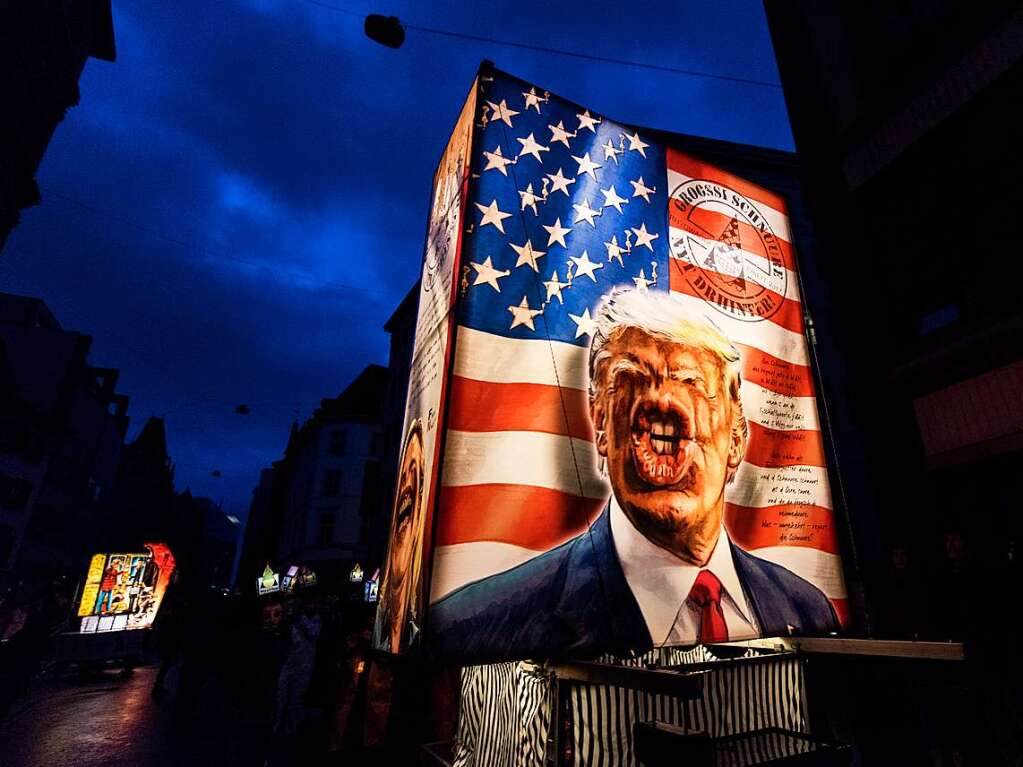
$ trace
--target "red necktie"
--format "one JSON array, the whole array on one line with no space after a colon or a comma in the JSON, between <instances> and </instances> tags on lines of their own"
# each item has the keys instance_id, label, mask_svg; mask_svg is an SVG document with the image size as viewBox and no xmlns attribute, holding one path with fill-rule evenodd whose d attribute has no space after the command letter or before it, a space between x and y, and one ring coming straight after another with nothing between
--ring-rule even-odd
<instances>
[{"instance_id":1,"label":"red necktie","mask_svg":"<svg viewBox=\"0 0 1023 767\"><path fill-rule=\"evenodd\" d=\"M699 640L701 644L728 641L728 632L720 602L722 586L721 582L714 574L707 570L701 570L689 594L688 599L701 609Z\"/></svg>"}]
</instances>

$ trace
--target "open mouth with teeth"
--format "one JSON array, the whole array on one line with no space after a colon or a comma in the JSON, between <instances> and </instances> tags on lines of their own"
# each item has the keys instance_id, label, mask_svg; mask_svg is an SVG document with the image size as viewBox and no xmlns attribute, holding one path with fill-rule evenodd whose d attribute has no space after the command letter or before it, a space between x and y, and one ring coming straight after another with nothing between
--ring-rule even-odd
<instances>
[{"instance_id":1,"label":"open mouth with teeth","mask_svg":"<svg viewBox=\"0 0 1023 767\"><path fill-rule=\"evenodd\" d=\"M406 485L402 490L401 494L398 500L397 515L397 525L399 526L411 515L413 507L413 491L411 487Z\"/></svg>"},{"instance_id":2,"label":"open mouth with teeth","mask_svg":"<svg viewBox=\"0 0 1023 767\"><path fill-rule=\"evenodd\" d=\"M692 421L677 409L665 410L653 405L639 403L634 412L631 437L633 464L640 478L647 483L659 486L675 485L682 481L692 466L695 449Z\"/></svg>"}]
</instances>

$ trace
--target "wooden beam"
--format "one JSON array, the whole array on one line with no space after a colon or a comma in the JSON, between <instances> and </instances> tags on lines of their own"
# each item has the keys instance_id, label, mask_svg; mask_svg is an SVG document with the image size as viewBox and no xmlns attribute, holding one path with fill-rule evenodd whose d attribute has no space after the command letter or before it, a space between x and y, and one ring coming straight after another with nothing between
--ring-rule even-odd
<instances>
[{"instance_id":1,"label":"wooden beam","mask_svg":"<svg viewBox=\"0 0 1023 767\"><path fill-rule=\"evenodd\" d=\"M675 671L617 666L586 662L556 662L551 667L560 681L566 681L574 683L608 685L662 694L666 694L686 699L696 699L702 694L705 671Z\"/></svg>"},{"instance_id":2,"label":"wooden beam","mask_svg":"<svg viewBox=\"0 0 1023 767\"><path fill-rule=\"evenodd\" d=\"M965 648L962 642L944 642L897 640L832 638L788 637L785 641L804 655L846 655L946 661L965 661Z\"/></svg>"}]
</instances>

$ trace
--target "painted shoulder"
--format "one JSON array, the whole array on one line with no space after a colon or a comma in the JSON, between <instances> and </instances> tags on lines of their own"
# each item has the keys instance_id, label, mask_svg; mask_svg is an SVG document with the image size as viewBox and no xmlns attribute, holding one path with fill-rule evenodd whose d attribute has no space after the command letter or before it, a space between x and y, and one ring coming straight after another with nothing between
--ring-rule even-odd
<instances>
[{"instance_id":1,"label":"painted shoulder","mask_svg":"<svg viewBox=\"0 0 1023 767\"><path fill-rule=\"evenodd\" d=\"M428 630L434 650L442 656L465 656L480 660L499 660L515 656L524 657L531 652L546 654L551 647L559 644L557 635L563 628L557 618L557 611L579 540L577 538L508 570L468 584L448 594L430 606Z\"/></svg>"},{"instance_id":2,"label":"painted shoulder","mask_svg":"<svg viewBox=\"0 0 1023 767\"><path fill-rule=\"evenodd\" d=\"M826 633L838 630L838 620L830 601L821 590L808 581L782 566L759 557L734 546L736 561L743 572L745 587L751 591L750 596L759 607L762 614L761 620L768 624L760 628L766 633L784 633L788 623L807 633ZM793 612L798 624L787 618Z\"/></svg>"}]
</instances>

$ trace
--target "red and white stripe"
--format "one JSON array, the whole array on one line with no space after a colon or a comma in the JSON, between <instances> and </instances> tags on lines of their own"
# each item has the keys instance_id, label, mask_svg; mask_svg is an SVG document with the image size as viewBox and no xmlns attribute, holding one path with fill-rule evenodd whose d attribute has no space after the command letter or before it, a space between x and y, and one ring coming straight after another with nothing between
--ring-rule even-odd
<instances>
[{"instance_id":1,"label":"red and white stripe","mask_svg":"<svg viewBox=\"0 0 1023 767\"><path fill-rule=\"evenodd\" d=\"M559 341L510 339L459 326L451 380L451 398L437 518L431 601L466 583L508 569L579 534L602 510L611 490L599 470L588 413L587 349ZM723 183L753 201L778 238L787 273L782 308L767 320L749 323L715 311L687 288L686 280L672 268L671 295L680 301L695 304L731 338L742 354L743 377L742 398L751 433L746 457L726 495L726 523L734 542L762 557L783 565L822 588L844 618L846 595L838 552L824 452L785 206L780 197L684 155L668 151L669 190L691 177Z\"/></svg>"}]
</instances>

